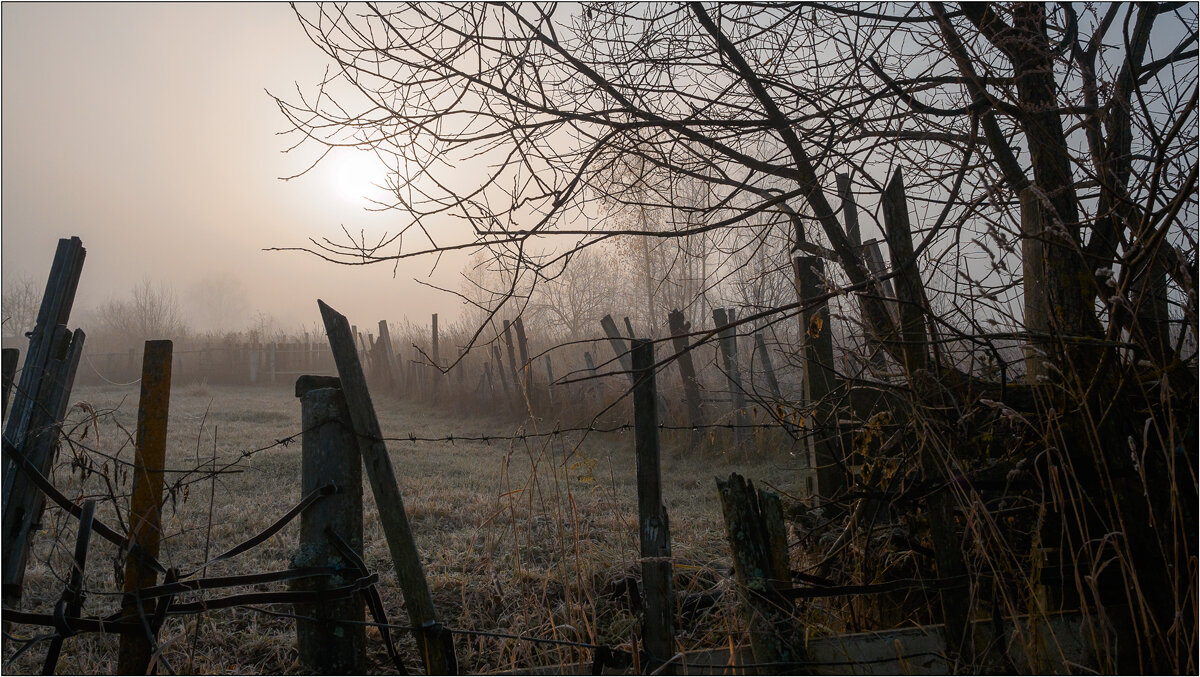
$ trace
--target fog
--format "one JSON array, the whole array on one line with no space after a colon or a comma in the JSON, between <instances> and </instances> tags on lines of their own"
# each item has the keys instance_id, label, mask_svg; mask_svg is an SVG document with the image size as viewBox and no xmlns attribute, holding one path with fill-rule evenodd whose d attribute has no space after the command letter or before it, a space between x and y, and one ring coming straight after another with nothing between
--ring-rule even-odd
<instances>
[{"instance_id":1,"label":"fog","mask_svg":"<svg viewBox=\"0 0 1200 677\"><path fill-rule=\"evenodd\" d=\"M319 322L315 299L323 298L363 325L438 312L448 320L459 316L459 300L417 284L413 277L455 289L466 257L444 256L432 274L433 259L408 260L395 269L389 264L345 268L302 253L262 251L270 247L303 246L309 237L337 236L344 225L350 232L396 230L396 215L365 211L361 195L372 190L366 178L335 157L299 179L279 180L304 170L316 158L310 149L283 154L294 140L278 135L287 125L267 92L288 96L311 90L325 72L326 60L304 35L288 5L227 3L27 4L3 5L3 131L2 272L6 284L27 275L43 285L58 238L79 235L88 252L76 305L76 318L148 281L173 289L189 326L195 329L239 330L264 316L288 332Z\"/></svg>"}]
</instances>

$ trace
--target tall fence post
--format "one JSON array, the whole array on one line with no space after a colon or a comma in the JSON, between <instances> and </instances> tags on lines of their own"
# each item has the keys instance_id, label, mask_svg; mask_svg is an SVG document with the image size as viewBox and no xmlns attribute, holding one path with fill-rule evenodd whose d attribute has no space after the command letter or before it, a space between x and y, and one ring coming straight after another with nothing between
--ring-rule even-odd
<instances>
[{"instance_id":1,"label":"tall fence post","mask_svg":"<svg viewBox=\"0 0 1200 677\"><path fill-rule=\"evenodd\" d=\"M672 338L672 345L676 354L675 360L679 369L685 397L689 419L688 423L692 427L691 438L694 445L702 436L698 427L702 425L700 397L697 379L691 352L690 341L686 335L692 327L679 309L673 309L668 316L668 323Z\"/></svg>"},{"instance_id":2,"label":"tall fence post","mask_svg":"<svg viewBox=\"0 0 1200 677\"><path fill-rule=\"evenodd\" d=\"M531 403L532 393L531 385L532 383L532 365L530 364L528 346L526 335L521 317L517 316L512 323L515 331L521 363L521 386L526 407Z\"/></svg>"},{"instance_id":3,"label":"tall fence post","mask_svg":"<svg viewBox=\"0 0 1200 677\"><path fill-rule=\"evenodd\" d=\"M301 496L306 496L331 482L336 485L336 493L311 506L301 515L299 546L291 561L292 568L333 566L350 572L355 569L329 540L327 529L338 535L361 559L363 551L362 465L346 402L338 379L305 375L297 379L295 392L301 403L302 452L301 467ZM297 645L302 666L317 674L364 674L366 667L365 613L362 596L356 596L320 604L296 604ZM298 579L290 586L295 590L316 590L351 585L353 579L336 576Z\"/></svg>"},{"instance_id":4,"label":"tall fence post","mask_svg":"<svg viewBox=\"0 0 1200 677\"><path fill-rule=\"evenodd\" d=\"M517 371L517 365L511 325L510 321L503 320L504 338L508 355L509 377L513 384L515 392L515 396L519 398L521 394L521 385ZM519 402L516 406L519 408L523 406L524 402Z\"/></svg>"},{"instance_id":5,"label":"tall fence post","mask_svg":"<svg viewBox=\"0 0 1200 677\"><path fill-rule=\"evenodd\" d=\"M733 473L727 481L716 479L728 540L733 554L735 574L741 598L741 607L749 625L752 649L756 663L800 664L805 660L800 644L794 642L793 604L781 593L791 585L786 533L781 502L778 496L771 492L755 488L740 475ZM785 674L790 672L781 664L773 672Z\"/></svg>"},{"instance_id":6,"label":"tall fence post","mask_svg":"<svg viewBox=\"0 0 1200 677\"><path fill-rule=\"evenodd\" d=\"M396 479L361 366L358 360L346 318L323 302L318 300L361 456L375 497L381 523L404 597L404 602L422 653L427 674L457 674L452 636L439 623Z\"/></svg>"},{"instance_id":7,"label":"tall fence post","mask_svg":"<svg viewBox=\"0 0 1200 677\"><path fill-rule=\"evenodd\" d=\"M674 624L675 602L673 586L669 521L666 508L663 504L659 442L653 342L641 339L632 339L633 386L640 546L645 605L644 643L653 668L670 660L675 655Z\"/></svg>"},{"instance_id":8,"label":"tall fence post","mask_svg":"<svg viewBox=\"0 0 1200 677\"><path fill-rule=\"evenodd\" d=\"M747 430L746 401L741 379L737 353L736 331L732 326L719 331L719 345L727 378L734 416L734 436L740 446L745 442ZM712 312L715 327L719 328L736 323L736 318L733 309L713 308Z\"/></svg>"},{"instance_id":9,"label":"tall fence post","mask_svg":"<svg viewBox=\"0 0 1200 677\"><path fill-rule=\"evenodd\" d=\"M161 533L161 506L164 480L165 457L172 367L173 343L169 340L145 341L130 512L130 542L139 546L153 558L158 558ZM122 614L153 618L155 607L155 600L141 600L137 590L154 586L158 580L156 571L136 557L130 556L126 560L123 590ZM117 672L123 675L146 675L152 656L156 649L152 635L122 634L119 646ZM158 628L150 627L150 633L156 633Z\"/></svg>"},{"instance_id":10,"label":"tall fence post","mask_svg":"<svg viewBox=\"0 0 1200 677\"><path fill-rule=\"evenodd\" d=\"M833 362L832 335L828 302L822 301L814 307L806 307L801 314L802 361L805 405L813 407L814 424L810 429L814 464L816 468L817 492L823 498L833 497L845 489L846 482L837 434L838 427L834 396L838 384ZM798 300L807 304L808 300L823 294L824 261L817 256L797 256L793 260Z\"/></svg>"}]
</instances>

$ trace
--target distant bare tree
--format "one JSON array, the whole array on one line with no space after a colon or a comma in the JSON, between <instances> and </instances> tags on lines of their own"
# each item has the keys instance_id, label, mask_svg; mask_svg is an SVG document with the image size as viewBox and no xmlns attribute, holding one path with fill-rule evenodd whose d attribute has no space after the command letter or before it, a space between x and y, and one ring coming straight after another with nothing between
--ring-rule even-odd
<instances>
[{"instance_id":1,"label":"distant bare tree","mask_svg":"<svg viewBox=\"0 0 1200 677\"><path fill-rule=\"evenodd\" d=\"M146 279L134 286L128 298L122 299L111 299L98 307L92 315L98 343L119 347L134 347L146 340L161 339L179 339L186 330L177 297L172 287Z\"/></svg>"},{"instance_id":2,"label":"distant bare tree","mask_svg":"<svg viewBox=\"0 0 1200 677\"><path fill-rule=\"evenodd\" d=\"M34 330L41 301L41 290L32 275L22 274L9 277L3 284L2 310L3 320L3 335L7 337L23 337L25 333Z\"/></svg>"}]
</instances>

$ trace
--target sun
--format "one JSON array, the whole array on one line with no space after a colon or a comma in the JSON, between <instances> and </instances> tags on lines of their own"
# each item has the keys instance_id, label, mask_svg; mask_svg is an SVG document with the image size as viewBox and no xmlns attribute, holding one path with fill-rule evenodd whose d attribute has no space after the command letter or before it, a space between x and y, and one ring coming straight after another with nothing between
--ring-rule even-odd
<instances>
[{"instance_id":1,"label":"sun","mask_svg":"<svg viewBox=\"0 0 1200 677\"><path fill-rule=\"evenodd\" d=\"M344 201L359 206L365 206L371 203L372 199L381 200L386 191L388 170L373 152L350 149L339 149L330 158L329 180L333 191Z\"/></svg>"}]
</instances>

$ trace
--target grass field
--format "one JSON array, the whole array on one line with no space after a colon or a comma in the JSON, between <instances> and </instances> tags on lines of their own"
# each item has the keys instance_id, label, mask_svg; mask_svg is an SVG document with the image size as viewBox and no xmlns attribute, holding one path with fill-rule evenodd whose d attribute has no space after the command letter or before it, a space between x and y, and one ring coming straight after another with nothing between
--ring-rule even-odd
<instances>
[{"instance_id":1,"label":"grass field","mask_svg":"<svg viewBox=\"0 0 1200 677\"><path fill-rule=\"evenodd\" d=\"M638 571L633 433L628 432L480 442L391 442L387 443L441 620L449 627L620 645L629 649L641 623L621 593L623 582ZM167 484L180 483L165 502L161 560L186 572L266 527L300 500L300 441L276 443L300 432L300 407L290 388L180 387L172 392L167 466L184 472L168 474ZM663 484L671 525L677 587L681 594L722 590L730 567L714 480L735 471L795 496L802 490L800 462L781 448L751 461L712 451L696 452L664 439ZM61 450L54 481L69 497L117 495L99 504L98 516L115 525L127 510L132 431L136 426L138 391L136 386L76 388L66 426L77 444ZM262 610L228 609L168 620L161 633L162 657L178 673L298 673L293 620L268 613L291 612L285 605ZM384 437L515 433L553 430L555 422L491 417L460 418L437 406L375 397ZM75 523L58 510L48 510L34 544L21 608L49 612L62 591L74 542ZM587 652L506 639L462 635L455 640L462 669L483 672L591 659ZM683 649L718 647L741 633L732 595L724 595L716 606L685 616L679 637ZM94 537L87 566L85 615L105 615L118 609L117 549ZM381 577L380 589L391 622L408 622L370 490L366 488L365 560ZM297 543L298 520L254 550L208 568L209 576L284 570ZM79 635L66 640L59 673L111 674L115 666L116 636ZM40 671L45 642L11 660L20 643L9 638L5 648L5 672L26 674ZM367 631L372 672L392 672L376 630ZM410 665L417 665L411 639L402 633L401 649ZM15 625L9 634L27 638L46 629ZM211 479L202 471L215 465L230 470Z\"/></svg>"}]
</instances>

